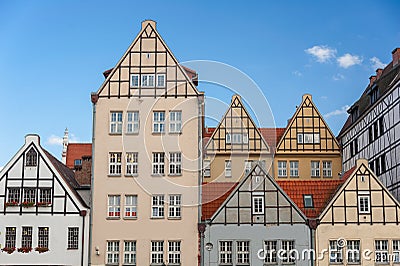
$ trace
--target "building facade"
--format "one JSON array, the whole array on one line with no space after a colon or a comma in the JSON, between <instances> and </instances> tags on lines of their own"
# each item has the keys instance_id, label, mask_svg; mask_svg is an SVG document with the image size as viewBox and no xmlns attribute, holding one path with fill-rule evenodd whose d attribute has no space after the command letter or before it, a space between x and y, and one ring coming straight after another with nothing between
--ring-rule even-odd
<instances>
[{"instance_id":1,"label":"building facade","mask_svg":"<svg viewBox=\"0 0 400 266\"><path fill-rule=\"evenodd\" d=\"M283 180L287 179L292 180L325 180L340 179L342 168L340 147L334 135L313 102L310 94L304 94L301 103L297 108L293 116L289 121L285 131L277 146L274 159L273 175L276 179Z\"/></svg>"},{"instance_id":2,"label":"building facade","mask_svg":"<svg viewBox=\"0 0 400 266\"><path fill-rule=\"evenodd\" d=\"M203 95L195 86L196 73L181 66L159 34L154 21L144 21L139 33L115 67L106 74L106 80L92 97L94 115L93 156L94 169L92 183L92 195L93 208L91 242L91 265L197 265L199 257L197 226L199 219L199 188L201 180L201 147Z\"/></svg>"},{"instance_id":3,"label":"building facade","mask_svg":"<svg viewBox=\"0 0 400 266\"><path fill-rule=\"evenodd\" d=\"M74 173L40 146L39 135L26 135L25 143L22 147L0 172L0 244L2 252L0 252L0 264L5 265L88 265L89 211L88 203L84 201L84 194L89 191L81 191L79 185L74 178Z\"/></svg>"},{"instance_id":4,"label":"building facade","mask_svg":"<svg viewBox=\"0 0 400 266\"><path fill-rule=\"evenodd\" d=\"M342 146L343 152L343 167L345 171L350 170L356 164L356 160L360 158L366 158L369 162L369 166L394 196L399 200L400 198L400 96L400 48L395 48L392 53L392 61L383 69L377 69L376 75L370 77L370 81L367 87L361 96L351 107L348 111L350 114L338 137Z\"/></svg>"}]
</instances>

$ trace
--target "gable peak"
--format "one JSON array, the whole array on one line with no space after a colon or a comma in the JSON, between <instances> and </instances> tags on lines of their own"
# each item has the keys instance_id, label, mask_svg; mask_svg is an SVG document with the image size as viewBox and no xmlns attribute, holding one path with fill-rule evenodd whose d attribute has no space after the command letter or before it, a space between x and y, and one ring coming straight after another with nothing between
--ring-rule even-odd
<instances>
[{"instance_id":1,"label":"gable peak","mask_svg":"<svg viewBox=\"0 0 400 266\"><path fill-rule=\"evenodd\" d=\"M37 145L40 145L40 139L39 135L35 134L29 134L25 136L25 144L28 144L32 142Z\"/></svg>"},{"instance_id":2,"label":"gable peak","mask_svg":"<svg viewBox=\"0 0 400 266\"><path fill-rule=\"evenodd\" d=\"M145 29L150 23L150 26L154 29L156 29L156 21L148 19L147 19L143 21L142 22L142 30Z\"/></svg>"}]
</instances>

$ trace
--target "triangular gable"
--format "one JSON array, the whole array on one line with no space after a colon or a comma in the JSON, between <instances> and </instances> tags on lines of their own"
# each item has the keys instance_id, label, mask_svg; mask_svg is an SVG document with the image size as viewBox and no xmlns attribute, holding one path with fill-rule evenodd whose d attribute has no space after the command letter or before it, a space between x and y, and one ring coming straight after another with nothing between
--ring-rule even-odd
<instances>
[{"instance_id":1,"label":"triangular gable","mask_svg":"<svg viewBox=\"0 0 400 266\"><path fill-rule=\"evenodd\" d=\"M291 119L282 138L280 140L277 147L277 153L282 152L298 152L302 151L311 152L335 152L340 153L340 147L338 142L334 135L318 110L312 100L312 96L308 94L303 95L302 102ZM298 140L298 134L308 134L302 137L303 141L302 142ZM305 139L311 137L312 141L308 143Z\"/></svg>"},{"instance_id":2,"label":"triangular gable","mask_svg":"<svg viewBox=\"0 0 400 266\"><path fill-rule=\"evenodd\" d=\"M261 152L270 153L270 148L265 140L243 104L239 95L234 95L232 98L231 104L211 136L205 148L208 153L225 151L228 152Z\"/></svg>"},{"instance_id":3,"label":"triangular gable","mask_svg":"<svg viewBox=\"0 0 400 266\"><path fill-rule=\"evenodd\" d=\"M321 224L353 224L394 223L399 224L400 214L400 204L376 176L368 167L368 161L364 159L359 159L356 167L339 190L335 194L322 213L319 218ZM370 212L366 213L359 212L358 200L358 196L368 196L370 203Z\"/></svg>"},{"instance_id":4,"label":"triangular gable","mask_svg":"<svg viewBox=\"0 0 400 266\"><path fill-rule=\"evenodd\" d=\"M283 190L279 186L274 179L270 177L257 162L248 174L237 186L210 219L212 224L257 224L268 225L291 224L305 224L306 218L299 208L293 202ZM255 214L252 212L253 208L253 196L263 197L264 205L264 214Z\"/></svg>"},{"instance_id":5,"label":"triangular gable","mask_svg":"<svg viewBox=\"0 0 400 266\"><path fill-rule=\"evenodd\" d=\"M97 92L98 97L154 97L158 96L171 97L182 97L197 96L200 94L186 72L179 63L157 31L155 21L144 21L140 32L108 76ZM142 75L146 74L150 74L154 75L154 86L150 87L145 87L140 85L136 87L131 86L131 74L139 75L139 81ZM165 86L161 87L157 87L157 75L164 75L165 79Z\"/></svg>"},{"instance_id":6,"label":"triangular gable","mask_svg":"<svg viewBox=\"0 0 400 266\"><path fill-rule=\"evenodd\" d=\"M64 169L60 166L54 165L55 158L50 158L45 150L41 148L38 141L32 140L40 137L29 135L25 144L13 157L0 172L0 213L15 213L22 214L26 212L40 214L44 213L51 214L81 214L81 210L88 209L84 202L79 196L75 190L78 184L73 178L73 172L66 167ZM6 207L7 195L7 187L13 187L20 188L20 200L22 203L23 188L36 188L36 206L40 202L39 193L40 188L51 188L52 198L52 203L50 207L45 207L34 206L29 208L17 207ZM36 165L30 166L26 166L26 159L27 153L32 150L37 153L36 161ZM61 165L63 163L57 162ZM70 176L63 176L68 174Z\"/></svg>"}]
</instances>

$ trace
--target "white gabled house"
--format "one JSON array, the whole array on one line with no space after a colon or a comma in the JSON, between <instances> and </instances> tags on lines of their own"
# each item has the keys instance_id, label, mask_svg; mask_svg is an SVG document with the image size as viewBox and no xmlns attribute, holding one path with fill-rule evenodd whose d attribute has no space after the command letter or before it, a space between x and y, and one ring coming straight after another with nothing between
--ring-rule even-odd
<instances>
[{"instance_id":1,"label":"white gabled house","mask_svg":"<svg viewBox=\"0 0 400 266\"><path fill-rule=\"evenodd\" d=\"M68 168L40 146L40 139L38 135L27 135L23 146L0 172L0 263L7 265L88 265L87 251L89 228L89 203L84 201L90 191L81 189L74 177L73 171Z\"/></svg>"}]
</instances>

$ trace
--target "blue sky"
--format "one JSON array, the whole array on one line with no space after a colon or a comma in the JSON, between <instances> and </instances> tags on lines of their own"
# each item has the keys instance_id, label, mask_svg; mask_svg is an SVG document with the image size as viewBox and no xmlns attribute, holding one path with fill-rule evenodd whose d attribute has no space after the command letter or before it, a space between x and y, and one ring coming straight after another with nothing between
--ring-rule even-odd
<instances>
[{"instance_id":1,"label":"blue sky","mask_svg":"<svg viewBox=\"0 0 400 266\"><path fill-rule=\"evenodd\" d=\"M0 102L2 126L0 133L0 166L5 165L22 145L26 134L35 132L41 136L42 145L59 158L61 151L59 140L67 126L74 141L86 142L91 140L92 116L90 93L97 90L103 80L102 72L114 66L139 31L143 19L156 19L158 30L179 61L200 60L212 60L225 63L238 68L254 80L264 93L272 109L277 126L284 127L300 102L302 93L312 93L315 103L336 135L346 119L345 109L361 95L377 66L386 64L391 61L391 51L400 45L400 19L398 15L400 1L317 1L201 1L132 1L2 1L0 4L0 85L1 95ZM216 93L217 87L204 84L199 89L226 102L231 101L229 96Z\"/></svg>"}]
</instances>

